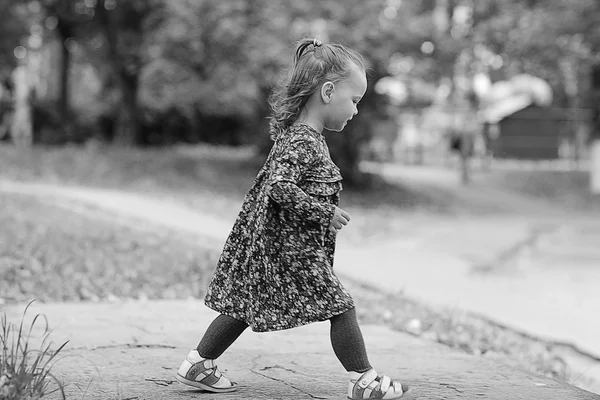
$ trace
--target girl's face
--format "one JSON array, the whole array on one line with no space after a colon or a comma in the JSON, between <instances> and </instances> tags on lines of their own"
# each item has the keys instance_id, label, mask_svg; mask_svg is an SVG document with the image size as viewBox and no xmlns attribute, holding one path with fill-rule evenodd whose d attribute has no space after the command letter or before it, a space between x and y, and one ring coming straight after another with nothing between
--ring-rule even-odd
<instances>
[{"instance_id":1,"label":"girl's face","mask_svg":"<svg viewBox=\"0 0 600 400\"><path fill-rule=\"evenodd\" d=\"M348 77L335 83L331 91L325 92L329 94L329 102L325 104L324 121L324 126L327 130L339 132L344 128L349 120L358 113L358 104L366 92L367 86L367 81L365 72L354 64L350 69L350 73Z\"/></svg>"}]
</instances>

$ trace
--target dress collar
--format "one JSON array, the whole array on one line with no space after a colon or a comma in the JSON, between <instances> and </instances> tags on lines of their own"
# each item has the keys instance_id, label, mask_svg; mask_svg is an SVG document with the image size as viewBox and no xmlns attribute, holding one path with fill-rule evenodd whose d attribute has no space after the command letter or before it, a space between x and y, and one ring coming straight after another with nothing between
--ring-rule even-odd
<instances>
[{"instance_id":1,"label":"dress collar","mask_svg":"<svg viewBox=\"0 0 600 400\"><path fill-rule=\"evenodd\" d=\"M308 131L312 133L314 135L320 138L324 138L323 137L322 133L318 132L316 129L309 125L303 122L297 122L292 125L292 126L299 127L304 127L308 128Z\"/></svg>"}]
</instances>

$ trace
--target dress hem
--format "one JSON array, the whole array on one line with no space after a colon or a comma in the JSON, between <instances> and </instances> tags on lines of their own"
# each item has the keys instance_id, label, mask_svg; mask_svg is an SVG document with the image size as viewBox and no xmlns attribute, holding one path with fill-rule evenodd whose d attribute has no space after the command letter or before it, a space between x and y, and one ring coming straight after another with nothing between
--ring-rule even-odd
<instances>
[{"instance_id":1,"label":"dress hem","mask_svg":"<svg viewBox=\"0 0 600 400\"><path fill-rule=\"evenodd\" d=\"M318 319L315 319L303 321L299 321L299 323L294 325L290 324L275 328L265 328L267 329L258 328L244 319L234 313L219 309L217 306L210 304L205 301L204 304L212 310L221 314L226 315L239 321L246 323L250 327L253 332L260 333L274 332L287 330L319 322L323 322L328 320L335 316L340 315L351 310L351 309L356 308L354 304L343 308L339 311L332 311L323 315L323 316Z\"/></svg>"}]
</instances>

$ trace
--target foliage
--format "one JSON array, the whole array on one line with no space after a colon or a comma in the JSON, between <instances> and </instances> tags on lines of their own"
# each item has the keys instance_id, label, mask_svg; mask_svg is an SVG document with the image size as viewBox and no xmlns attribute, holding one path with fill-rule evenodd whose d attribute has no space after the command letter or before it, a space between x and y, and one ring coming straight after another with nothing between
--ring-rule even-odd
<instances>
[{"instance_id":1,"label":"foliage","mask_svg":"<svg viewBox=\"0 0 600 400\"><path fill-rule=\"evenodd\" d=\"M28 331L24 327L24 321L28 310L33 302L30 302L26 307L18 327L8 321L5 313L1 316L0 323L0 398L4 400L36 400L58 391L65 400L65 395L63 385L51 372L53 361L58 355L68 342L64 343L54 351L52 344L49 340L50 331L44 317L39 314L35 316ZM43 317L45 324L39 351L31 348L32 334L37 321ZM57 388L52 388L55 383Z\"/></svg>"},{"instance_id":2,"label":"foliage","mask_svg":"<svg viewBox=\"0 0 600 400\"><path fill-rule=\"evenodd\" d=\"M522 2L510 0L500 2L485 1L477 2L474 35L477 42L483 44L494 53L502 56L505 64L502 69L507 74L528 73L549 81L554 89L557 106L568 107L576 104L569 103L569 96L577 96L581 98L578 106L586 106L584 99L589 97L590 80L589 75L592 63L597 62L596 55L600 49L600 4L593 0L556 0L541 2Z\"/></svg>"},{"instance_id":3,"label":"foliage","mask_svg":"<svg viewBox=\"0 0 600 400\"><path fill-rule=\"evenodd\" d=\"M17 60L13 54L14 50L17 45L26 43L23 39L27 33L27 17L28 13L27 6L13 0L0 0L0 79L6 79L10 74L11 70L16 64Z\"/></svg>"},{"instance_id":4,"label":"foliage","mask_svg":"<svg viewBox=\"0 0 600 400\"><path fill-rule=\"evenodd\" d=\"M337 0L312 1L304 0L267 1L159 0L146 1L100 0L43 0L41 13L58 18L57 34L67 40L75 63L91 65L103 87L93 107L100 110L88 124L103 126L103 139L124 143L159 144L208 142L234 145L256 143L264 149L269 149L265 118L269 112L266 99L282 69L289 65L293 41L306 36L347 44L363 53L369 62L369 91L361 104L361 112L343 140L332 140L332 149L349 180L361 181L355 173L360 147L375 134L372 122L389 114L380 95L372 89L381 78L391 76L404 81L411 95L405 106L427 106L440 99L438 88L449 82L451 90L464 89L462 96L470 96L469 79L478 72L487 71L496 79L505 79L518 73L530 73L550 81L555 92L556 106L583 107L589 103L589 69L600 47L600 6L593 0L518 1L514 0L430 0L425 2ZM36 9L23 5L37 3L20 0L13 8L4 0L0 4L3 17L29 10L29 14L36 14ZM12 20L0 28L13 43L28 30ZM445 101L456 101L460 96L450 96Z\"/></svg>"}]
</instances>

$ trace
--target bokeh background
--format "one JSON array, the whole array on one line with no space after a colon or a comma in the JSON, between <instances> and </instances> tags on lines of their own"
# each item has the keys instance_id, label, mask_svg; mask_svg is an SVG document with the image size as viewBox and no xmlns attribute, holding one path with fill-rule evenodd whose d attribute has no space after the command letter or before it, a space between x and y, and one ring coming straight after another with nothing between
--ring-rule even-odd
<instances>
[{"instance_id":1,"label":"bokeh background","mask_svg":"<svg viewBox=\"0 0 600 400\"><path fill-rule=\"evenodd\" d=\"M308 36L358 49L367 58L369 88L352 123L340 134L325 133L332 152L345 177L342 205L354 218L339 236L336 269L356 297L362 322L382 324L483 357L492 357L600 393L600 294L600 194L600 3L595 0L372 0L279 0L0 0L0 305L38 299L45 301L116 301L203 297L224 239L271 144L268 133L268 95L292 59L294 41Z\"/></svg>"}]
</instances>

